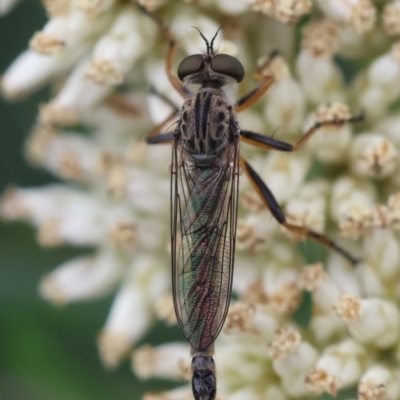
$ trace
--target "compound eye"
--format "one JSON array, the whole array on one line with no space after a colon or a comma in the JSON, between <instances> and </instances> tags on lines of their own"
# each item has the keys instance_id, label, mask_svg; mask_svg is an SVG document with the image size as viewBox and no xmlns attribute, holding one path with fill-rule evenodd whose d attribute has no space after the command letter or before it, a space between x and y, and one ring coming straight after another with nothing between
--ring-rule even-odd
<instances>
[{"instance_id":1,"label":"compound eye","mask_svg":"<svg viewBox=\"0 0 400 400\"><path fill-rule=\"evenodd\" d=\"M244 77L244 69L240 61L233 57L229 55L225 54L218 54L211 59L211 67L215 72L226 75L233 78L238 82L241 82Z\"/></svg>"},{"instance_id":2,"label":"compound eye","mask_svg":"<svg viewBox=\"0 0 400 400\"><path fill-rule=\"evenodd\" d=\"M183 81L184 78L189 75L198 72L203 66L203 56L200 54L196 54L186 57L180 64L177 73L180 80Z\"/></svg>"}]
</instances>

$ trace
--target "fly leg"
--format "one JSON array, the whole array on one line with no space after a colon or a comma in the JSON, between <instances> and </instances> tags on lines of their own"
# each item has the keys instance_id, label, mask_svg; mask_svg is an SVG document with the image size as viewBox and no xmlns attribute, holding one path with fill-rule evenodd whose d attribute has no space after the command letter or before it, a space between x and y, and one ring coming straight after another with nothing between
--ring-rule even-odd
<instances>
[{"instance_id":1,"label":"fly leg","mask_svg":"<svg viewBox=\"0 0 400 400\"><path fill-rule=\"evenodd\" d=\"M176 40L174 34L162 20L142 5L138 4L139 8L154 21L159 27L165 36L169 43L169 47L167 55L166 60L165 70L170 82L175 89L181 94L184 99L188 97L183 85L177 77L173 74L172 69L173 62L176 49Z\"/></svg>"},{"instance_id":2,"label":"fly leg","mask_svg":"<svg viewBox=\"0 0 400 400\"><path fill-rule=\"evenodd\" d=\"M160 135L161 130L166 124L171 123L178 117L179 110L175 104L166 96L153 87L152 86L151 92L173 108L173 110L170 114L166 119L154 127L148 136L147 141L148 144L169 143L172 139L172 134L164 134ZM163 141L163 137L166 135L170 135L171 137Z\"/></svg>"},{"instance_id":3,"label":"fly leg","mask_svg":"<svg viewBox=\"0 0 400 400\"><path fill-rule=\"evenodd\" d=\"M156 96L167 104L173 109L175 114L176 114L180 111L179 109L173 101L168 97L162 93L157 90L153 85L151 88L151 94L155 95Z\"/></svg>"},{"instance_id":4,"label":"fly leg","mask_svg":"<svg viewBox=\"0 0 400 400\"><path fill-rule=\"evenodd\" d=\"M332 240L325 235L301 226L294 225L288 222L281 208L271 191L265 183L252 167L241 157L240 162L241 166L248 177L252 185L260 196L263 201L274 217L278 222L290 231L296 234L318 242L338 252L349 261L353 265L355 265L360 261Z\"/></svg>"},{"instance_id":5,"label":"fly leg","mask_svg":"<svg viewBox=\"0 0 400 400\"><path fill-rule=\"evenodd\" d=\"M238 100L234 107L235 112L240 112L245 110L254 104L269 88L273 84L274 80L272 77L266 77L259 86L248 93Z\"/></svg>"},{"instance_id":6,"label":"fly leg","mask_svg":"<svg viewBox=\"0 0 400 400\"><path fill-rule=\"evenodd\" d=\"M290 231L304 237L317 241L341 254L354 265L359 261L344 249L326 236L322 234L303 227L294 225L287 222L282 210L272 193L265 183L251 166L241 157L240 163L247 176L248 176L253 186L276 220ZM305 144L319 128L329 126L340 126L346 123L357 122L363 120L363 113L346 119L335 119L327 121L317 122L294 144L289 143L277 140L273 138L249 131L241 131L242 140L247 143L263 148L287 152L293 152L302 148Z\"/></svg>"},{"instance_id":7,"label":"fly leg","mask_svg":"<svg viewBox=\"0 0 400 400\"><path fill-rule=\"evenodd\" d=\"M149 144L171 144L174 139L174 133L167 133L159 135L158 135L150 137L150 136L146 139L146 143Z\"/></svg>"},{"instance_id":8,"label":"fly leg","mask_svg":"<svg viewBox=\"0 0 400 400\"><path fill-rule=\"evenodd\" d=\"M159 124L151 131L146 140L147 144L167 144L172 142L174 138L174 133L172 132L165 133L161 134L160 133L162 129L167 123L171 122L175 119L177 115L178 114L174 113L170 115L167 118Z\"/></svg>"},{"instance_id":9,"label":"fly leg","mask_svg":"<svg viewBox=\"0 0 400 400\"><path fill-rule=\"evenodd\" d=\"M266 76L257 71L254 75L255 79L261 80L261 84L250 92L239 99L236 103L234 108L235 112L239 112L243 111L253 105L269 88L273 83L275 79L271 76ZM264 64L259 70L263 69L279 54L276 51L271 53L267 60Z\"/></svg>"},{"instance_id":10,"label":"fly leg","mask_svg":"<svg viewBox=\"0 0 400 400\"><path fill-rule=\"evenodd\" d=\"M363 114L361 114L344 119L336 119L317 122L294 144L289 143L277 140L273 138L253 132L244 130L241 131L242 139L245 142L261 148L289 152L293 152L302 148L306 142L310 139L315 132L322 127L336 126L340 127L346 123L351 123L363 121Z\"/></svg>"}]
</instances>

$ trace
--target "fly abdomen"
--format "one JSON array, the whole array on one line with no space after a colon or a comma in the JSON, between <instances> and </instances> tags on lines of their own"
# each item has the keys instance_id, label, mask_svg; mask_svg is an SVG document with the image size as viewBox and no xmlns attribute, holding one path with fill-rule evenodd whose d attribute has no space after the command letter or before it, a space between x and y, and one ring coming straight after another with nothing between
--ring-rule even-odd
<instances>
[{"instance_id":1,"label":"fly abdomen","mask_svg":"<svg viewBox=\"0 0 400 400\"><path fill-rule=\"evenodd\" d=\"M192 358L192 363L191 367L192 371L192 389L195 400L214 400L216 396L216 382L215 363L212 356L207 355L199 355Z\"/></svg>"}]
</instances>

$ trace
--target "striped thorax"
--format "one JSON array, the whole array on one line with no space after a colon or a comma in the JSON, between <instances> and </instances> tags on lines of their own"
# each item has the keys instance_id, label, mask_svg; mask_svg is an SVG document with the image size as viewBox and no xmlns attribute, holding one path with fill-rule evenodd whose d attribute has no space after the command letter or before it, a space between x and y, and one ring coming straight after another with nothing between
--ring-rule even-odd
<instances>
[{"instance_id":1,"label":"striped thorax","mask_svg":"<svg viewBox=\"0 0 400 400\"><path fill-rule=\"evenodd\" d=\"M221 89L208 88L204 88L199 91L197 95L184 103L180 120L176 129L176 133L180 138L180 143L183 149L196 165L210 165L216 162L224 153L229 145L239 141L240 136L239 132L239 128L235 114L230 103L226 98Z\"/></svg>"}]
</instances>

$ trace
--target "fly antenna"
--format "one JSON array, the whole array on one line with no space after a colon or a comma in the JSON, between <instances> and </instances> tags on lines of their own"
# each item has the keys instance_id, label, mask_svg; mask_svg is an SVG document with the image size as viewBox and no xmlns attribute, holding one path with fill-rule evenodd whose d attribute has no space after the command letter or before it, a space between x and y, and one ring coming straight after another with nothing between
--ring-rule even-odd
<instances>
[{"instance_id":1,"label":"fly antenna","mask_svg":"<svg viewBox=\"0 0 400 400\"><path fill-rule=\"evenodd\" d=\"M210 50L212 55L214 52L213 48L214 42L214 41L216 38L219 32L222 28L222 27L223 26L219 27L217 31L211 41Z\"/></svg>"},{"instance_id":2,"label":"fly antenna","mask_svg":"<svg viewBox=\"0 0 400 400\"><path fill-rule=\"evenodd\" d=\"M209 43L208 41L202 33L197 27L192 26L192 28L197 29L200 34L202 38L205 42L207 47L207 54L210 54L210 49L211 51L212 53L212 49L213 41L211 43L211 48Z\"/></svg>"}]
</instances>

